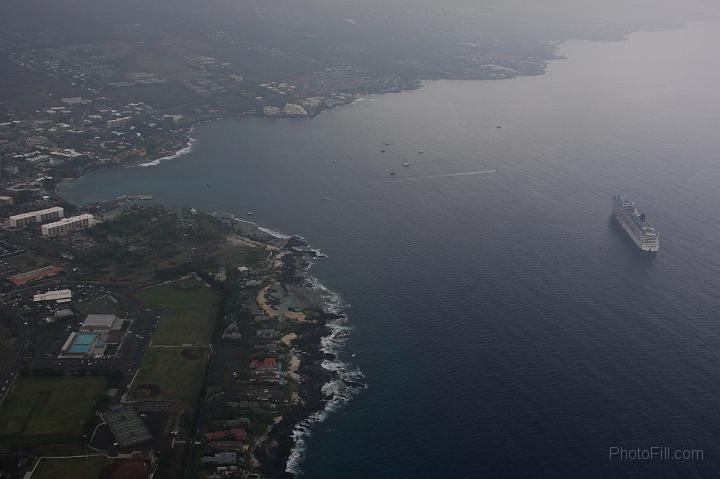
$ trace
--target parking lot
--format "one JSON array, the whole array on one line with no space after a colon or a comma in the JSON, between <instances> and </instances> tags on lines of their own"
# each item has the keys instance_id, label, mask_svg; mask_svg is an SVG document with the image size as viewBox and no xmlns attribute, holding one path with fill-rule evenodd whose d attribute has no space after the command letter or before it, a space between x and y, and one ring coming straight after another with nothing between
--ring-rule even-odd
<instances>
[{"instance_id":1,"label":"parking lot","mask_svg":"<svg viewBox=\"0 0 720 479\"><path fill-rule=\"evenodd\" d=\"M131 380L138 368L159 322L158 314L145 307L125 292L109 289L101 285L71 282L64 279L55 279L44 283L15 290L0 296L7 314L11 315L18 331L17 354L0 366L0 398L6 393L19 371L24 367L33 370L51 370L62 371L66 374L96 374L113 371L121 371L127 383ZM90 313L111 313L111 311L93 309L103 309L114 305L113 313L129 321L124 337L112 356L99 358L58 358L61 349L71 333L78 330L86 315ZM54 301L38 302L33 300L34 295L60 289L70 289L72 293L72 302L58 303ZM72 317L58 317L66 315L68 310L72 311Z\"/></svg>"}]
</instances>

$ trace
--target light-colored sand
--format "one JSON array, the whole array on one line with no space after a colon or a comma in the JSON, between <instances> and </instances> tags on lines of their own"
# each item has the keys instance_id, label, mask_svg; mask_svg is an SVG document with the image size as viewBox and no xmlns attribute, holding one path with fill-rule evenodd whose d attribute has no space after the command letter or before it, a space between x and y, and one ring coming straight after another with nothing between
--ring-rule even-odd
<instances>
[{"instance_id":1,"label":"light-colored sand","mask_svg":"<svg viewBox=\"0 0 720 479\"><path fill-rule=\"evenodd\" d=\"M289 366L288 365L287 375L298 381L300 378L297 372L299 368L300 364L300 359L293 353L291 353L291 358Z\"/></svg>"},{"instance_id":2,"label":"light-colored sand","mask_svg":"<svg viewBox=\"0 0 720 479\"><path fill-rule=\"evenodd\" d=\"M282 341L285 345L290 346L291 342L297 338L297 335L294 333L289 333L281 338L281 343Z\"/></svg>"},{"instance_id":3,"label":"light-colored sand","mask_svg":"<svg viewBox=\"0 0 720 479\"><path fill-rule=\"evenodd\" d=\"M302 322L306 321L306 316L304 313L300 312L287 311L284 313L284 317L298 322Z\"/></svg>"},{"instance_id":4,"label":"light-colored sand","mask_svg":"<svg viewBox=\"0 0 720 479\"><path fill-rule=\"evenodd\" d=\"M226 238L229 243L235 246L242 246L258 248L268 250L278 250L278 248L274 246L261 243L248 239L235 234L226 236Z\"/></svg>"},{"instance_id":5,"label":"light-colored sand","mask_svg":"<svg viewBox=\"0 0 720 479\"><path fill-rule=\"evenodd\" d=\"M270 284L259 291L256 297L256 301L259 307L264 311L266 315L272 318L280 317L298 322L306 322L306 316L303 312L289 311L279 311L269 304L266 298L267 293L275 284Z\"/></svg>"},{"instance_id":6,"label":"light-colored sand","mask_svg":"<svg viewBox=\"0 0 720 479\"><path fill-rule=\"evenodd\" d=\"M278 316L279 312L274 309L266 300L266 295L268 290L274 285L270 284L259 291L256 297L256 301L259 307L264 311L266 315L272 318Z\"/></svg>"}]
</instances>

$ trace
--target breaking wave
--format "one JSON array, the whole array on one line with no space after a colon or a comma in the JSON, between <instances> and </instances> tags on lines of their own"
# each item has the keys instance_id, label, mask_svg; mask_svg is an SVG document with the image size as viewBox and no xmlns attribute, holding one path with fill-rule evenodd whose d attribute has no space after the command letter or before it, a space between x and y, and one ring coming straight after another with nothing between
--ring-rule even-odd
<instances>
[{"instance_id":1,"label":"breaking wave","mask_svg":"<svg viewBox=\"0 0 720 479\"><path fill-rule=\"evenodd\" d=\"M292 433L294 445L287 462L285 471L297 477L302 475L301 465L305 455L307 438L312 435L312 426L325 421L329 415L351 400L353 396L366 387L364 375L361 370L340 359L343 349L353 329L347 325L348 320L344 311L349 308L340 295L328 289L314 277L307 277L309 285L319 296L323 302L326 312L336 314L341 317L326 323L330 333L321 339L321 350L328 355L332 355L333 359L327 359L322 362L323 368L333 373L333 378L322 387L323 394L328 398L323 409L314 413L296 425Z\"/></svg>"},{"instance_id":2,"label":"breaking wave","mask_svg":"<svg viewBox=\"0 0 720 479\"><path fill-rule=\"evenodd\" d=\"M147 162L134 165L140 167L148 167L157 166L164 161L168 161L176 159L186 155L192 152L195 144L197 140L193 138L190 138L185 148L180 149L175 153L171 155Z\"/></svg>"},{"instance_id":3,"label":"breaking wave","mask_svg":"<svg viewBox=\"0 0 720 479\"><path fill-rule=\"evenodd\" d=\"M291 236L275 230L266 227L258 226L258 230L259 230L271 236L281 239L287 239L291 238Z\"/></svg>"}]
</instances>

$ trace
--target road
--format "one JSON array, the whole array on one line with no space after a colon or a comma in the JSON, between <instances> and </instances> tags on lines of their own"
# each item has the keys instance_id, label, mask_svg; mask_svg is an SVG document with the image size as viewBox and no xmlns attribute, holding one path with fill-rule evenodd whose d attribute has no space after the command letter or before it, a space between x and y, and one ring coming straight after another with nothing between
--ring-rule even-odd
<instances>
[{"instance_id":1,"label":"road","mask_svg":"<svg viewBox=\"0 0 720 479\"><path fill-rule=\"evenodd\" d=\"M12 320L16 332L15 353L0 366L0 404L2 404L14 381L22 364L22 358L30 340L27 333L23 318L13 310L4 306L0 306L0 314Z\"/></svg>"}]
</instances>

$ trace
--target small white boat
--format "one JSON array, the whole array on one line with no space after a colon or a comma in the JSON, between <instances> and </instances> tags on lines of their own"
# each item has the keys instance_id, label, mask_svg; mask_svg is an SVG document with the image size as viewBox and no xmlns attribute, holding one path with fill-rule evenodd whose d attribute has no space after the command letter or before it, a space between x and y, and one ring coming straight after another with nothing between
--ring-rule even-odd
<instances>
[{"instance_id":1,"label":"small white boat","mask_svg":"<svg viewBox=\"0 0 720 479\"><path fill-rule=\"evenodd\" d=\"M253 213L251 212L247 212L247 216L253 216Z\"/></svg>"}]
</instances>

